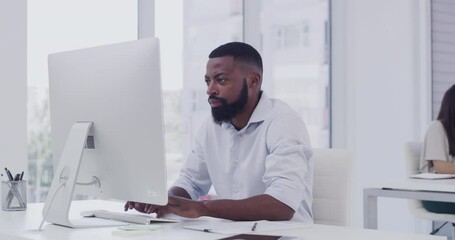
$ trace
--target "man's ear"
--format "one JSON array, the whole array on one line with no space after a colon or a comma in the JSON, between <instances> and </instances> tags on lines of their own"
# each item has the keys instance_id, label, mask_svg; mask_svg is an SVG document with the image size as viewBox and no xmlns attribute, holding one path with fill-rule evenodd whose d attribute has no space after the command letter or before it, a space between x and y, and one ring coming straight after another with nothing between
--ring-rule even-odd
<instances>
[{"instance_id":1,"label":"man's ear","mask_svg":"<svg viewBox=\"0 0 455 240\"><path fill-rule=\"evenodd\" d=\"M256 87L260 86L261 82L261 75L257 73L253 73L255 72L251 73L250 72L248 79L248 87L253 88L251 87Z\"/></svg>"}]
</instances>

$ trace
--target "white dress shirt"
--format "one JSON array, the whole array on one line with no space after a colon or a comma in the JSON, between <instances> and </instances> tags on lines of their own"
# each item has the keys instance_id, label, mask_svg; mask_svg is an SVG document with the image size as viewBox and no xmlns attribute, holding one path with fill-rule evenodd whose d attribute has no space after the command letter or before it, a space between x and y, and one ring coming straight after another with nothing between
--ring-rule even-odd
<instances>
[{"instance_id":1,"label":"white dress shirt","mask_svg":"<svg viewBox=\"0 0 455 240\"><path fill-rule=\"evenodd\" d=\"M310 142L305 124L297 114L285 102L268 98L265 93L262 93L260 100L246 126L238 131L229 123L216 124L210 115L203 124L196 136L192 149L178 179L174 185L185 189L194 200L207 194L213 183L218 199L242 199L266 193L295 210L293 221L313 222L312 217L312 197L313 169L312 152Z\"/></svg>"}]
</instances>

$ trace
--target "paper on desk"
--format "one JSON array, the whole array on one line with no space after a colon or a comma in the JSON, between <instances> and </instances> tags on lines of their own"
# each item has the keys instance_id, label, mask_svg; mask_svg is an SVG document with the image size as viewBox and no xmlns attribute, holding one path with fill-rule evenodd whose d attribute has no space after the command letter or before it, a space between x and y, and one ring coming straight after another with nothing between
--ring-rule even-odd
<instances>
[{"instance_id":1,"label":"paper on desk","mask_svg":"<svg viewBox=\"0 0 455 240\"><path fill-rule=\"evenodd\" d=\"M446 179L455 178L455 175L453 174L446 174L428 173L421 173L419 174L412 175L408 176L411 178L426 179Z\"/></svg>"},{"instance_id":2,"label":"paper on desk","mask_svg":"<svg viewBox=\"0 0 455 240\"><path fill-rule=\"evenodd\" d=\"M121 226L117 228L119 230L114 230L112 233L113 236L129 237L133 237L150 234L151 233L156 230L160 229L162 227L159 225L128 225L126 226Z\"/></svg>"},{"instance_id":3,"label":"paper on desk","mask_svg":"<svg viewBox=\"0 0 455 240\"><path fill-rule=\"evenodd\" d=\"M224 222L212 222L204 224L198 225L191 225L183 226L183 228L208 232L214 233L227 234L239 234L244 233L263 232L284 230L291 229L301 228L305 225L299 224L295 224L280 222L275 222L262 220L260 221L248 221ZM252 231L252 228L255 223L257 223L254 231Z\"/></svg>"}]
</instances>

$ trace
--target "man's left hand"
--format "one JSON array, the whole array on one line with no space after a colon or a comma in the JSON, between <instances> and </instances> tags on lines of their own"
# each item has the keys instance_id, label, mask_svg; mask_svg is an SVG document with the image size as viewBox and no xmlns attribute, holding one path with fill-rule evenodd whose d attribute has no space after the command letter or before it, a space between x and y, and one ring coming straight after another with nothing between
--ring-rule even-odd
<instances>
[{"instance_id":1,"label":"man's left hand","mask_svg":"<svg viewBox=\"0 0 455 240\"><path fill-rule=\"evenodd\" d=\"M204 206L204 201L196 201L185 198L174 196L169 196L168 201L167 210L171 213L175 214L179 216L190 218L195 218L206 215L205 213L206 209L205 204Z\"/></svg>"}]
</instances>

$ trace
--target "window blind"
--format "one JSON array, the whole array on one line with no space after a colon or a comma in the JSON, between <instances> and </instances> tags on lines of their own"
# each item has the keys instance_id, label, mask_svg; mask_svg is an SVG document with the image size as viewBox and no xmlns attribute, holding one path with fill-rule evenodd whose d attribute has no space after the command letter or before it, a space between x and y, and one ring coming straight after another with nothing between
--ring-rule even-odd
<instances>
[{"instance_id":1,"label":"window blind","mask_svg":"<svg viewBox=\"0 0 455 240\"><path fill-rule=\"evenodd\" d=\"M432 51L432 114L433 119L436 119L440 108L442 98L446 90L455 83L455 1L451 0L431 0L431 29L432 39L431 43Z\"/></svg>"}]
</instances>

